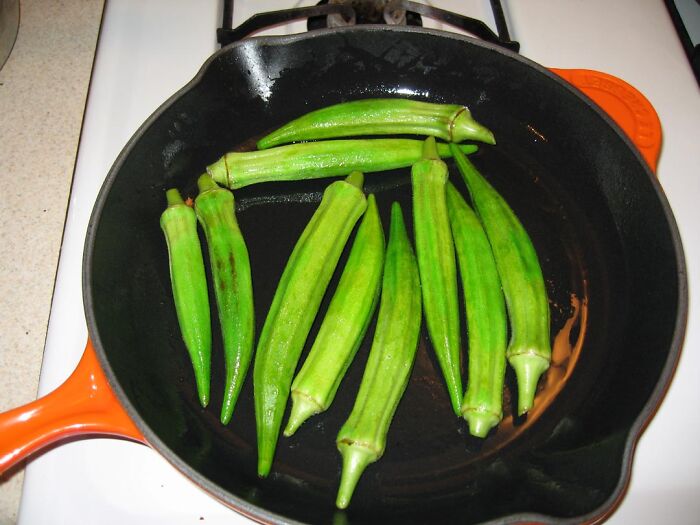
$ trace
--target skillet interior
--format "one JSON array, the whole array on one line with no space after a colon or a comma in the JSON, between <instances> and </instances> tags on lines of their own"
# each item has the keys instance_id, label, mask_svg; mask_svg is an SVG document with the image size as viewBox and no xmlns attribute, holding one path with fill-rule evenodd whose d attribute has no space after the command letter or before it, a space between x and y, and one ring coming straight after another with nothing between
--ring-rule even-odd
<instances>
[{"instance_id":1,"label":"skillet interior","mask_svg":"<svg viewBox=\"0 0 700 525\"><path fill-rule=\"evenodd\" d=\"M117 394L150 443L188 475L225 502L261 519L349 523L470 523L510 516L514 520L534 516L549 521L599 514L614 501L626 483L632 432L651 411L650 398L666 380L678 351L678 319L684 317L682 259L673 220L652 175L611 122L561 81L524 59L469 39L426 31L365 28L287 38L253 39L217 52L194 81L159 109L134 137L117 160L98 199L86 243L84 290L90 332ZM557 366L552 368L538 402L545 410L525 420L507 420L483 443L469 436L465 424L453 416L424 331L410 383L392 425L384 457L365 472L348 512L335 512L333 504L341 467L334 437L350 410L370 345L373 325L329 412L308 421L293 438L280 438L272 475L262 482L255 475L255 436L251 372L228 428L218 422L223 380L221 343L214 320L212 404L205 411L198 406L190 365L181 342L169 288L167 253L157 219L165 206L164 189L175 186L194 198L196 176L227 149L252 147L251 139L311 109L353 98L399 96L469 105L475 117L495 132L497 147L483 147L473 160L510 203L530 233L540 257L550 297ZM254 186L236 192L238 217L251 254L258 334L286 259L329 181ZM366 176L366 191L376 193L387 233L390 202L400 200L410 226L410 188L408 170ZM466 194L455 167L450 163L452 181Z\"/></svg>"}]
</instances>

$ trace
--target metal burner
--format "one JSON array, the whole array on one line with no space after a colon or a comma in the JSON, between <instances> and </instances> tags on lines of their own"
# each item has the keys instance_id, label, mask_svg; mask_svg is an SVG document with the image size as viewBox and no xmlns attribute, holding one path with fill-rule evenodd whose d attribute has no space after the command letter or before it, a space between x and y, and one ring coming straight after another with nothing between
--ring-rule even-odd
<instances>
[{"instance_id":1,"label":"metal burner","mask_svg":"<svg viewBox=\"0 0 700 525\"><path fill-rule=\"evenodd\" d=\"M519 51L519 43L510 39L501 5L499 0L490 0L498 32L494 33L488 26L479 20L410 0L321 0L316 6L295 8L258 14L252 17L236 28L232 28L233 0L224 0L224 13L222 27L217 30L218 42L223 46L239 40L267 27L295 20L306 18L308 30L366 24L381 24L422 26L422 17L427 17L457 27L482 39L515 51Z\"/></svg>"},{"instance_id":2,"label":"metal burner","mask_svg":"<svg viewBox=\"0 0 700 525\"><path fill-rule=\"evenodd\" d=\"M312 17L308 18L307 27L310 30L324 28L331 28L367 24L409 25L422 26L422 21L420 15L409 11L399 2L395 0L321 0L317 5L342 6L352 9L354 16L347 17L342 14L336 13L326 16Z\"/></svg>"},{"instance_id":3,"label":"metal burner","mask_svg":"<svg viewBox=\"0 0 700 525\"><path fill-rule=\"evenodd\" d=\"M397 5L396 2L388 0L330 0L326 3L348 5L354 10L354 15L348 20L340 14L332 14L327 17L327 27L340 27L359 24L379 24L383 23L391 25L406 25L406 10Z\"/></svg>"}]
</instances>

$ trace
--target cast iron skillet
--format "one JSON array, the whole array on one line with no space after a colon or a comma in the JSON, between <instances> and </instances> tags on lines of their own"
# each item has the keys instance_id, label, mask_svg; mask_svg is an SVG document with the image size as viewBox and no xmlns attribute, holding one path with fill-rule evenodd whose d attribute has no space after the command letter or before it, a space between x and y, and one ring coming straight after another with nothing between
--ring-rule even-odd
<instances>
[{"instance_id":1,"label":"cast iron skillet","mask_svg":"<svg viewBox=\"0 0 700 525\"><path fill-rule=\"evenodd\" d=\"M223 502L260 521L367 524L454 523L540 521L551 523L592 521L607 513L621 495L628 480L634 444L667 387L680 350L687 305L683 255L674 219L657 181L632 145L597 107L547 70L517 55L468 38L428 30L364 27L280 38L253 38L216 52L193 81L174 96L143 125L116 160L99 195L87 234L84 270L84 296L90 334L111 385L147 441L190 478ZM352 406L373 334L373 325L330 410L308 421L293 438L281 437L271 476L263 481L255 475L256 455L251 376L247 381L231 423L225 428L218 421L224 371L220 339L214 339L212 403L206 411L198 406L190 365L180 338L170 292L166 247L157 221L165 205L164 190L173 186L194 197L196 177L226 150L252 148L253 139L296 116L325 105L358 98L398 96L468 105L477 119L493 130L499 145L482 147L472 160L510 203L531 235L541 260L551 302L554 363L542 384L535 411L524 420L511 417L513 376L507 373L506 419L485 442L469 436L465 423L453 416L429 342L423 332L410 383L391 426L385 456L364 473L348 512L333 508L341 468L334 438ZM329 181L265 184L236 191L237 214L251 254L258 334L288 255ZM389 205L398 199L410 225L411 211L408 169L366 176L366 192L375 192L387 232ZM452 181L467 195L454 165L450 163Z\"/></svg>"}]
</instances>

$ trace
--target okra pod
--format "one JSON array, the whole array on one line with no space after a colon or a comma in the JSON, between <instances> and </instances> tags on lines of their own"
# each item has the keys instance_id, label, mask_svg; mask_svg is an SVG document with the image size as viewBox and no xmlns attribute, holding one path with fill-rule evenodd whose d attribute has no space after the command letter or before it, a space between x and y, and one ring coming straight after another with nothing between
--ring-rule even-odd
<instances>
[{"instance_id":1,"label":"okra pod","mask_svg":"<svg viewBox=\"0 0 700 525\"><path fill-rule=\"evenodd\" d=\"M356 222L366 209L366 199L362 189L363 175L354 171L347 179L330 184L325 191L321 202L296 244L283 272L259 339L254 365L254 394L258 452L258 473L262 478L269 474L292 379L298 360L328 284L349 236Z\"/></svg>"},{"instance_id":2,"label":"okra pod","mask_svg":"<svg viewBox=\"0 0 700 525\"><path fill-rule=\"evenodd\" d=\"M250 262L247 248L236 219L234 207L234 195L228 190L220 187L207 175L202 175L198 180L199 193L194 202L195 211L206 237L222 336L226 374L224 393L220 419L224 425L229 423L252 356L254 340L254 310Z\"/></svg>"},{"instance_id":3,"label":"okra pod","mask_svg":"<svg viewBox=\"0 0 700 525\"><path fill-rule=\"evenodd\" d=\"M273 181L287 181L344 176L354 171L373 172L409 167L421 157L422 141L409 139L368 139L366 140L333 140L287 145L260 151L235 152L227 153L216 162L207 167L207 171L218 184L234 189L257 183ZM439 144L438 151L441 156L452 156L451 151L448 144ZM461 145L461 150L468 154L478 150L474 145Z\"/></svg>"},{"instance_id":4,"label":"okra pod","mask_svg":"<svg viewBox=\"0 0 700 525\"><path fill-rule=\"evenodd\" d=\"M466 183L477 213L483 225L491 245L501 281L511 328L511 336L507 350L507 358L516 375L518 387L518 414L522 415L532 407L539 377L548 369L551 357L549 304L541 268L531 239L513 211L502 197L486 180L456 146L451 145L457 165Z\"/></svg>"},{"instance_id":5,"label":"okra pod","mask_svg":"<svg viewBox=\"0 0 700 525\"><path fill-rule=\"evenodd\" d=\"M326 410L332 402L339 386L361 343L378 300L384 261L384 235L374 195L369 195L367 208L357 233L348 259L337 287L313 345L301 369L293 381L291 389L292 407L287 426L283 433L290 437L304 421L311 416Z\"/></svg>"},{"instance_id":6,"label":"okra pod","mask_svg":"<svg viewBox=\"0 0 700 525\"><path fill-rule=\"evenodd\" d=\"M446 191L449 216L460 273L466 310L468 341L468 382L461 408L462 415L468 423L471 435L484 438L502 419L502 402L506 360L507 326L506 309L500 280L490 244L482 225L474 212L454 186L448 182Z\"/></svg>"},{"instance_id":7,"label":"okra pod","mask_svg":"<svg viewBox=\"0 0 700 525\"><path fill-rule=\"evenodd\" d=\"M465 140L475 140L495 145L493 133L472 118L470 111L464 106L452 104L442 104L396 98L394 99L366 99L341 103L310 112L284 125L258 141L257 146L260 150L283 144L301 141L353 136L382 135L421 135L434 136L449 142L459 143Z\"/></svg>"},{"instance_id":8,"label":"okra pod","mask_svg":"<svg viewBox=\"0 0 700 525\"><path fill-rule=\"evenodd\" d=\"M418 269L403 220L401 209L398 203L393 203L391 211L390 233L386 254L379 311L373 342L354 406L349 417L340 430L336 441L343 463L341 479L336 504L340 509L347 507L361 475L368 465L378 460L383 454L389 427L408 382L415 357L421 322L421 299Z\"/></svg>"},{"instance_id":9,"label":"okra pod","mask_svg":"<svg viewBox=\"0 0 700 525\"><path fill-rule=\"evenodd\" d=\"M434 137L429 137L425 142L423 159L413 165L411 172L414 227L416 249L423 301L423 310L429 335L446 384L452 408L457 416L461 416L460 408L463 395L461 375L460 346L460 324L457 285L457 272L452 238L445 195L445 186L448 179L448 166L437 156Z\"/></svg>"},{"instance_id":10,"label":"okra pod","mask_svg":"<svg viewBox=\"0 0 700 525\"><path fill-rule=\"evenodd\" d=\"M203 407L208 406L210 390L211 334L210 313L206 277L200 242L197 232L197 222L195 211L189 206L185 204L177 189L169 189L166 193L168 206L160 218L160 224L165 236L168 252L171 283L176 312L181 334L193 367L199 400Z\"/></svg>"}]
</instances>

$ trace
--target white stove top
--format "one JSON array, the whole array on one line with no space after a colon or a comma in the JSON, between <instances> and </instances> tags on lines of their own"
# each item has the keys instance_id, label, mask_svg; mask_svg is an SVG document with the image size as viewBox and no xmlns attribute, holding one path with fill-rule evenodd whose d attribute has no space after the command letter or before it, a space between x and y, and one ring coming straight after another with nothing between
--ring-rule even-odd
<instances>
[{"instance_id":1,"label":"white stove top","mask_svg":"<svg viewBox=\"0 0 700 525\"><path fill-rule=\"evenodd\" d=\"M217 49L214 30L221 25L221 4L212 0L123 0L107 3L88 102L63 241L40 384L41 396L56 388L71 372L82 354L87 335L82 303L81 272L83 243L90 212L105 175L124 144L154 109L193 77L206 58ZM678 221L686 253L691 290L700 277L700 213L696 198L700 195L700 159L697 126L700 121L700 92L662 2L647 0L502 1L512 38L521 42L521 54L549 67L597 69L617 76L637 87L655 106L662 122L664 143L657 171ZM18 523L25 525L67 523L135 524L252 523L199 490L147 446L111 439L92 439L62 444L28 464ZM700 418L694 416L700 403L700 390L696 384L700 369L700 319L696 297L690 294L690 315L684 351L670 390L638 446L628 493L608 523L623 524L696 523L700 514ZM316 3L308 2L236 0L234 26L255 12ZM427 2L479 18L495 29L488 0ZM279 34L306 30L303 21L271 32ZM431 21L427 27L444 28Z\"/></svg>"}]
</instances>

